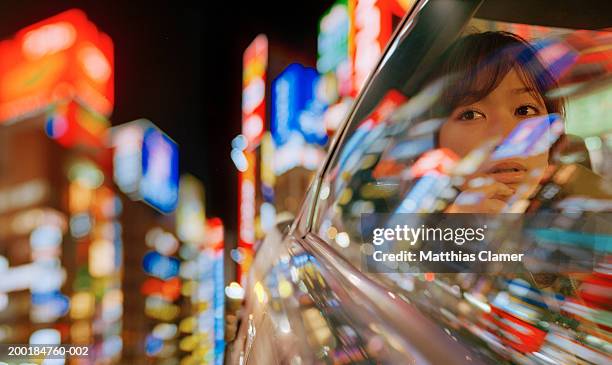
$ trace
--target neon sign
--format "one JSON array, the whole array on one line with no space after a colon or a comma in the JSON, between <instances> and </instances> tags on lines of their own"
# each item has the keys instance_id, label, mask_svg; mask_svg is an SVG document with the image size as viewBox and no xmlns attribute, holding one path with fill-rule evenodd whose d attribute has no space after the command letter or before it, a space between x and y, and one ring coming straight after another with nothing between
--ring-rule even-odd
<instances>
[{"instance_id":1,"label":"neon sign","mask_svg":"<svg viewBox=\"0 0 612 365\"><path fill-rule=\"evenodd\" d=\"M24 55L30 59L35 59L62 51L72 46L76 39L76 29L68 22L59 22L51 24L45 25L33 30L27 32L23 38L22 49Z\"/></svg>"},{"instance_id":2,"label":"neon sign","mask_svg":"<svg viewBox=\"0 0 612 365\"><path fill-rule=\"evenodd\" d=\"M264 132L265 108L265 85L268 54L268 41L265 35L259 34L244 51L243 61L242 135L246 138L246 144L243 149L244 156L242 160L244 169L239 171L238 197L239 195L238 212L239 217L238 226L238 245L242 247L251 247L255 242L255 207L256 183L255 174L257 166L254 150L260 142ZM243 268L237 273L239 274Z\"/></svg>"},{"instance_id":3,"label":"neon sign","mask_svg":"<svg viewBox=\"0 0 612 365\"><path fill-rule=\"evenodd\" d=\"M232 157L243 169L239 169L238 194L239 199L238 206L238 247L252 247L255 242L255 207L256 183L255 174L257 166L254 150L262 139L265 127L265 104L266 73L268 57L268 41L265 35L259 34L251 43L244 52L243 59L242 126L242 134L246 142L244 148L232 150ZM236 276L240 277L242 273L248 270L248 266L240 265Z\"/></svg>"},{"instance_id":4,"label":"neon sign","mask_svg":"<svg viewBox=\"0 0 612 365\"><path fill-rule=\"evenodd\" d=\"M108 36L98 31L82 11L73 9L37 23L18 32L13 39L0 43L0 72L3 76L0 80L0 122L19 120L24 115L42 110L55 103L68 103L75 99L89 109L106 117L110 115L114 101L114 66L113 43Z\"/></svg>"},{"instance_id":5,"label":"neon sign","mask_svg":"<svg viewBox=\"0 0 612 365\"><path fill-rule=\"evenodd\" d=\"M198 179L191 175L183 175L180 180L179 199L176 215L176 226L177 234L180 240L185 242L197 244L204 242L205 238L205 216L204 193L204 188L202 184Z\"/></svg>"},{"instance_id":6,"label":"neon sign","mask_svg":"<svg viewBox=\"0 0 612 365\"><path fill-rule=\"evenodd\" d=\"M264 132L266 74L268 51L268 41L266 36L262 34L254 39L244 52L243 61L243 67L242 120L242 134L246 136L248 143L247 148L252 149L258 145Z\"/></svg>"},{"instance_id":7,"label":"neon sign","mask_svg":"<svg viewBox=\"0 0 612 365\"><path fill-rule=\"evenodd\" d=\"M255 204L255 182L255 171L252 167L255 163L255 154L250 151L245 151L245 155L247 159L249 167L245 172L240 174L239 207L239 242L243 245L252 246L255 242L255 215L256 211Z\"/></svg>"},{"instance_id":8,"label":"neon sign","mask_svg":"<svg viewBox=\"0 0 612 365\"><path fill-rule=\"evenodd\" d=\"M357 94L378 62L383 50L390 38L392 34L394 26L394 18L401 19L411 5L412 1L386 0L350 0L349 9L354 9L351 21L351 30L349 36L349 51L351 56L353 68L353 97Z\"/></svg>"},{"instance_id":9,"label":"neon sign","mask_svg":"<svg viewBox=\"0 0 612 365\"><path fill-rule=\"evenodd\" d=\"M169 213L175 210L178 200L178 186L179 182L178 169L178 147L176 143L158 129L152 126L145 130L143 138L142 159L142 178L140 182L140 190L144 201L148 203L159 210L163 213Z\"/></svg>"},{"instance_id":10,"label":"neon sign","mask_svg":"<svg viewBox=\"0 0 612 365\"><path fill-rule=\"evenodd\" d=\"M318 49L317 70L322 74L336 70L342 64L348 60L348 36L350 25L350 20L348 10L347 0L339 0L329 9L321 19L319 24Z\"/></svg>"},{"instance_id":11,"label":"neon sign","mask_svg":"<svg viewBox=\"0 0 612 365\"><path fill-rule=\"evenodd\" d=\"M180 265L180 261L173 257L164 256L155 251L151 251L144 256L143 261L143 268L146 273L150 275L158 278L163 280L167 280L177 276L179 272Z\"/></svg>"},{"instance_id":12,"label":"neon sign","mask_svg":"<svg viewBox=\"0 0 612 365\"><path fill-rule=\"evenodd\" d=\"M293 132L301 133L306 142L324 144L327 140L326 132L323 124L322 109L315 101L315 94L319 79L318 73L315 69L296 64L291 64L273 81L271 95L272 100L270 129L274 140L277 146L281 146L288 142Z\"/></svg>"},{"instance_id":13,"label":"neon sign","mask_svg":"<svg viewBox=\"0 0 612 365\"><path fill-rule=\"evenodd\" d=\"M114 128L112 132L114 179L120 189L134 200L142 200L161 212L167 214L175 210L178 200L179 181L178 170L178 145L151 122L143 118Z\"/></svg>"}]
</instances>

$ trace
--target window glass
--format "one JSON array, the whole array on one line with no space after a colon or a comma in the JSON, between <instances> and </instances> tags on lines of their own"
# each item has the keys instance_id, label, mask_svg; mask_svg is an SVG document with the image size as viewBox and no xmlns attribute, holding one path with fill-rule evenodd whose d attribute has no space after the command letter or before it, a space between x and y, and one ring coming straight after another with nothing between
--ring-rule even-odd
<instances>
[{"instance_id":1,"label":"window glass","mask_svg":"<svg viewBox=\"0 0 612 365\"><path fill-rule=\"evenodd\" d=\"M572 222L587 212L612 212L612 121L610 104L612 93L612 32L608 29L574 29L559 23L556 27L470 18L470 9L444 17L424 10L398 39L361 100L323 178L314 215L313 231L362 270L363 253L372 249L371 243L364 242L360 229L362 213L483 213L487 214L561 212ZM408 301L415 304L468 346L495 363L609 363L611 354L610 329L612 275L610 270L611 246L608 239L597 254L592 272L579 274L510 274L506 275L409 273L370 274L374 279L390 287ZM430 39L423 30L436 22L446 24Z\"/></svg>"}]
</instances>

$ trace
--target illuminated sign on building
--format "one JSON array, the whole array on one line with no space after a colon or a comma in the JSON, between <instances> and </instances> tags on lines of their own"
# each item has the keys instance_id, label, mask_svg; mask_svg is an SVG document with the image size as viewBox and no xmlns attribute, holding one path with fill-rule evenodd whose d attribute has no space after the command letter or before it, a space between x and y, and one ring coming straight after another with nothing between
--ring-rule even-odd
<instances>
[{"instance_id":1,"label":"illuminated sign on building","mask_svg":"<svg viewBox=\"0 0 612 365\"><path fill-rule=\"evenodd\" d=\"M217 250L223 249L224 245L224 226L222 221L220 218L215 217L206 220L206 236L205 247Z\"/></svg>"},{"instance_id":2,"label":"illuminated sign on building","mask_svg":"<svg viewBox=\"0 0 612 365\"><path fill-rule=\"evenodd\" d=\"M412 4L412 1L388 0L350 0L349 9L352 9L351 26L349 37L349 52L352 60L353 80L353 97L357 94L377 64L387 43L391 36L394 29Z\"/></svg>"},{"instance_id":3,"label":"illuminated sign on building","mask_svg":"<svg viewBox=\"0 0 612 365\"><path fill-rule=\"evenodd\" d=\"M205 241L205 216L204 193L204 188L202 184L198 179L191 175L182 175L180 181L179 198L176 215L177 234L180 240L189 243L198 244Z\"/></svg>"},{"instance_id":4,"label":"illuminated sign on building","mask_svg":"<svg viewBox=\"0 0 612 365\"><path fill-rule=\"evenodd\" d=\"M152 276L159 278L163 280L167 280L178 275L179 272L180 262L179 260L173 257L164 256L155 251L151 251L144 256L143 263L143 268L146 273Z\"/></svg>"},{"instance_id":5,"label":"illuminated sign on building","mask_svg":"<svg viewBox=\"0 0 612 365\"><path fill-rule=\"evenodd\" d=\"M15 121L30 113L42 111L54 103L76 100L93 111L106 117L110 115L114 101L114 66L113 43L107 35L98 31L81 10L72 9L21 30L10 40L0 43L0 122Z\"/></svg>"},{"instance_id":6,"label":"illuminated sign on building","mask_svg":"<svg viewBox=\"0 0 612 365\"><path fill-rule=\"evenodd\" d=\"M199 267L198 286L192 298L194 302L199 304L202 309L197 315L197 326L194 331L196 335L201 337L202 354L208 364L223 364L224 350L225 350L224 331L225 322L223 317L225 304L224 294L223 245L221 244L218 249L206 249L200 252L197 258L197 266Z\"/></svg>"},{"instance_id":7,"label":"illuminated sign on building","mask_svg":"<svg viewBox=\"0 0 612 365\"><path fill-rule=\"evenodd\" d=\"M348 35L350 24L348 9L347 0L339 0L324 14L319 24L318 49L317 70L321 73L325 73L333 71L348 59Z\"/></svg>"},{"instance_id":8,"label":"illuminated sign on building","mask_svg":"<svg viewBox=\"0 0 612 365\"><path fill-rule=\"evenodd\" d=\"M261 188L263 199L267 202L273 202L274 198L274 188L276 177L274 172L275 154L275 147L270 132L266 132L262 138L261 147L261 168L260 172Z\"/></svg>"},{"instance_id":9,"label":"illuminated sign on building","mask_svg":"<svg viewBox=\"0 0 612 365\"><path fill-rule=\"evenodd\" d=\"M179 181L178 170L178 145L148 120L141 119L113 128L112 134L114 179L120 189L134 200L143 200L162 213L166 214L175 210L178 200Z\"/></svg>"},{"instance_id":10,"label":"illuminated sign on building","mask_svg":"<svg viewBox=\"0 0 612 365\"><path fill-rule=\"evenodd\" d=\"M243 81L242 104L242 134L247 138L248 144L247 148L251 150L259 144L265 128L265 101L266 79L266 73L268 53L268 41L266 36L262 34L255 38L245 51L243 57Z\"/></svg>"},{"instance_id":11,"label":"illuminated sign on building","mask_svg":"<svg viewBox=\"0 0 612 365\"><path fill-rule=\"evenodd\" d=\"M256 192L256 181L255 177L257 166L254 150L261 141L265 128L265 119L266 73L268 58L268 38L261 33L252 41L243 54L243 79L242 102L242 133L245 141L239 150L235 148L232 152L232 159L239 165L238 198L238 246L249 253L255 242ZM248 269L248 265L239 264L237 275L239 277Z\"/></svg>"},{"instance_id":12,"label":"illuminated sign on building","mask_svg":"<svg viewBox=\"0 0 612 365\"><path fill-rule=\"evenodd\" d=\"M256 213L255 200L256 195L255 186L255 171L253 165L255 165L255 153L250 151L245 151L245 155L248 163L248 169L239 175L240 180L239 185L239 242L241 245L252 246L255 242L255 217Z\"/></svg>"},{"instance_id":13,"label":"illuminated sign on building","mask_svg":"<svg viewBox=\"0 0 612 365\"><path fill-rule=\"evenodd\" d=\"M300 133L307 142L323 144L327 141L327 137L323 122L322 114L324 107L316 104L316 89L319 79L319 75L315 69L296 64L291 64L273 81L271 91L271 106L270 129L274 140L277 146L281 146L288 142L294 133Z\"/></svg>"},{"instance_id":14,"label":"illuminated sign on building","mask_svg":"<svg viewBox=\"0 0 612 365\"><path fill-rule=\"evenodd\" d=\"M164 213L169 213L175 210L178 200L178 189L179 185L178 166L178 145L166 135L158 129L152 126L145 130L143 138L142 159L142 178L140 182L140 189L143 200Z\"/></svg>"},{"instance_id":15,"label":"illuminated sign on building","mask_svg":"<svg viewBox=\"0 0 612 365\"><path fill-rule=\"evenodd\" d=\"M256 159L253 150L260 142L265 128L265 103L266 73L268 53L268 41L265 35L259 34L246 49L243 56L243 82L242 105L242 133L247 141L244 149L243 168L239 173L239 200L238 213L239 217L238 228L239 247L251 247L255 241L255 200L256 190L255 183Z\"/></svg>"},{"instance_id":16,"label":"illuminated sign on building","mask_svg":"<svg viewBox=\"0 0 612 365\"><path fill-rule=\"evenodd\" d=\"M212 344L211 348L214 349L214 364L223 365L224 349L225 351L224 328L225 324L224 317L225 300L224 295L225 282L224 277L224 226L221 218L212 218L207 220L207 249L200 254L205 255L211 260L211 270L207 280L201 276L200 279L200 286L210 287L211 283L214 289L212 294L211 303L211 310L208 316L212 316L212 320L206 319L198 323L199 330L206 328L206 325L212 323L212 328L208 329L209 334Z\"/></svg>"},{"instance_id":17,"label":"illuminated sign on building","mask_svg":"<svg viewBox=\"0 0 612 365\"><path fill-rule=\"evenodd\" d=\"M256 194L255 163L256 159L255 152L246 150L244 153L248 168L243 172L239 172L238 211L238 246L245 258L239 264L237 274L237 280L245 280L250 264L250 257L253 251L253 245L255 244L256 234L255 217L256 219Z\"/></svg>"},{"instance_id":18,"label":"illuminated sign on building","mask_svg":"<svg viewBox=\"0 0 612 365\"><path fill-rule=\"evenodd\" d=\"M225 307L224 286L225 282L224 271L224 265L223 242L221 246L216 250L215 255L213 271L213 281L215 289L213 298L214 318L214 349L215 365L220 365L224 364L225 340L225 326L224 311Z\"/></svg>"},{"instance_id":19,"label":"illuminated sign on building","mask_svg":"<svg viewBox=\"0 0 612 365\"><path fill-rule=\"evenodd\" d=\"M61 104L57 105L49 112L45 127L45 131L49 137L53 138L59 143L66 147L81 145L103 147L107 143L105 134L110 124L106 118L76 102L73 101L66 104Z\"/></svg>"},{"instance_id":20,"label":"illuminated sign on building","mask_svg":"<svg viewBox=\"0 0 612 365\"><path fill-rule=\"evenodd\" d=\"M337 81L337 88L340 95L349 95L351 86L350 82L351 72L351 65L349 57L349 42L350 20L349 9L347 0L338 0L334 4L324 15L319 22L317 70L322 74L332 73Z\"/></svg>"}]
</instances>

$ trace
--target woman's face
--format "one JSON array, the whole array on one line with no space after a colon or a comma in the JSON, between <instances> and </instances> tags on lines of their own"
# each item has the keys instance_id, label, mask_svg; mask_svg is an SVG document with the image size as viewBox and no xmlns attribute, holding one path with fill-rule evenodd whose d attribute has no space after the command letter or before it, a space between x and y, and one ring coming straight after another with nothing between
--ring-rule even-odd
<instances>
[{"instance_id":1,"label":"woman's face","mask_svg":"<svg viewBox=\"0 0 612 365\"><path fill-rule=\"evenodd\" d=\"M469 152L492 140L503 140L520 123L526 119L548 114L542 98L534 97L534 92L522 81L516 70L511 69L496 88L484 98L472 104L458 107L452 113L447 121L442 125L439 135L439 142L441 147L449 148L462 157L466 156ZM533 170L538 169L543 171L548 165L548 151L539 155L517 158L512 158L487 162L479 169L478 174L491 177L497 181L514 189L521 184L525 183Z\"/></svg>"}]
</instances>

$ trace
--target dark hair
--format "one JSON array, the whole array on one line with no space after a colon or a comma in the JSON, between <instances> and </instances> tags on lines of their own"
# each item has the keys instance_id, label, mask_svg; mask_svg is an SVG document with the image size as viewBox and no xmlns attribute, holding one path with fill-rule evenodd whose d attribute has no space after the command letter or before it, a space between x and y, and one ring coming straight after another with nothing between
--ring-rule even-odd
<instances>
[{"instance_id":1,"label":"dark hair","mask_svg":"<svg viewBox=\"0 0 612 365\"><path fill-rule=\"evenodd\" d=\"M534 96L542 99L548 113L555 113L564 114L563 100L548 98L547 93L558 86L555 79L538 58L536 50L525 40L517 35L507 32L497 31L471 34L458 39L444 52L440 66L430 80L438 80L445 77L445 85L441 100L443 104L437 107L436 114L441 113L447 115L456 107L473 103L482 99L494 90L511 69L515 69L524 83L533 90Z\"/></svg>"}]
</instances>

